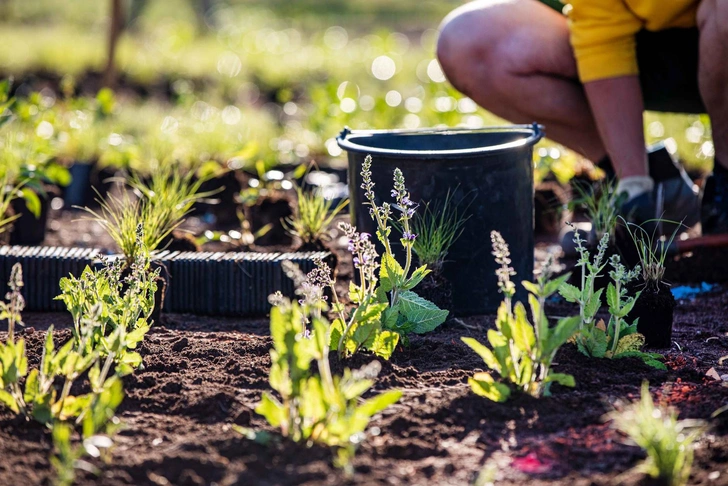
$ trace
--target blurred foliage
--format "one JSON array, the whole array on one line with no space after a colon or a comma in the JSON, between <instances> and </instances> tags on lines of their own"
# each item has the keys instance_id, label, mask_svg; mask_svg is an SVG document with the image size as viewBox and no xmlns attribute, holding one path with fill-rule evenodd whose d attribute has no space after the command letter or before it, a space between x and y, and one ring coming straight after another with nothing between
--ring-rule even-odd
<instances>
[{"instance_id":1,"label":"blurred foliage","mask_svg":"<svg viewBox=\"0 0 728 486\"><path fill-rule=\"evenodd\" d=\"M126 0L128 21L119 46L117 63L123 75L119 99L110 105L107 93L95 99L62 96L80 92L95 95L94 77L104 66L109 2L78 0L0 0L0 74L33 81L35 87L56 83L59 93L41 92L46 99L58 97L58 106L44 115L53 126L58 154L65 159L98 160L119 165L149 164L164 159L195 161L210 159L239 166L235 153L256 148L254 158L269 165L342 159L334 138L345 125L355 128L411 128L442 125L475 127L503 123L454 90L445 80L434 55L438 23L451 10L464 2L457 0L300 0L292 3L281 0ZM691 169L706 170L712 158L709 123L705 117L647 114L645 128L649 141L674 137L667 145L680 155ZM584 168L583 160L548 141L541 143L535 153L536 180L554 176L562 183ZM557 9L559 0L542 0ZM19 89L28 95L31 83Z\"/></svg>"}]
</instances>

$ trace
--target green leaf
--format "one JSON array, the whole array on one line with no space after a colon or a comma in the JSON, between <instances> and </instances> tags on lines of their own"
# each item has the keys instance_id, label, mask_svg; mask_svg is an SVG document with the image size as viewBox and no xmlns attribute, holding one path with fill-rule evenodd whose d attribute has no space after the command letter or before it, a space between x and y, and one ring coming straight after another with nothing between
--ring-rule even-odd
<instances>
[{"instance_id":1,"label":"green leaf","mask_svg":"<svg viewBox=\"0 0 728 486\"><path fill-rule=\"evenodd\" d=\"M397 304L393 307L387 307L382 314L382 327L385 329L389 329L391 330L396 329L397 323L399 316L399 304Z\"/></svg>"},{"instance_id":2,"label":"green leaf","mask_svg":"<svg viewBox=\"0 0 728 486\"><path fill-rule=\"evenodd\" d=\"M466 337L461 337L461 340L482 358L488 368L499 373L502 371L499 363L492 351L486 346L482 344L474 338Z\"/></svg>"},{"instance_id":3,"label":"green leaf","mask_svg":"<svg viewBox=\"0 0 728 486\"><path fill-rule=\"evenodd\" d=\"M392 255L386 253L381 257L380 278L380 285L386 292L390 291L401 282L404 277L404 270Z\"/></svg>"},{"instance_id":4,"label":"green leaf","mask_svg":"<svg viewBox=\"0 0 728 486\"><path fill-rule=\"evenodd\" d=\"M349 297L352 302L356 304L361 303L364 297L363 290L362 288L358 286L352 281L350 281L349 290Z\"/></svg>"},{"instance_id":5,"label":"green leaf","mask_svg":"<svg viewBox=\"0 0 728 486\"><path fill-rule=\"evenodd\" d=\"M27 209L34 215L37 220L40 217L42 205L39 197L36 192L29 188L26 187L21 189L22 197L26 204Z\"/></svg>"},{"instance_id":6,"label":"green leaf","mask_svg":"<svg viewBox=\"0 0 728 486\"><path fill-rule=\"evenodd\" d=\"M617 313L619 309L619 297L615 286L610 282L607 288L607 304L609 308L609 313L613 314Z\"/></svg>"},{"instance_id":7,"label":"green leaf","mask_svg":"<svg viewBox=\"0 0 728 486\"><path fill-rule=\"evenodd\" d=\"M547 298L559 290L562 285L566 284L570 277L571 277L571 273L567 273L563 275L547 282L544 287L544 291L542 297Z\"/></svg>"},{"instance_id":8,"label":"green leaf","mask_svg":"<svg viewBox=\"0 0 728 486\"><path fill-rule=\"evenodd\" d=\"M511 391L509 387L501 383L495 382L491 375L488 373L482 372L476 374L467 380L475 394L482 396L496 402L504 402L509 398Z\"/></svg>"},{"instance_id":9,"label":"green leaf","mask_svg":"<svg viewBox=\"0 0 728 486\"><path fill-rule=\"evenodd\" d=\"M337 349L345 328L345 325L341 319L337 318L330 326L330 349Z\"/></svg>"},{"instance_id":10,"label":"green leaf","mask_svg":"<svg viewBox=\"0 0 728 486\"><path fill-rule=\"evenodd\" d=\"M584 310L584 314L586 318L591 318L596 315L599 310L601 306L601 294L603 293L603 289L599 289L599 290L595 292L589 301L586 305Z\"/></svg>"},{"instance_id":11,"label":"green leaf","mask_svg":"<svg viewBox=\"0 0 728 486\"><path fill-rule=\"evenodd\" d=\"M582 334L584 340L580 343L584 346L582 350L580 346L580 351L589 356L597 358L601 358L605 356L607 349L608 340L606 332L593 326L592 330L585 330Z\"/></svg>"},{"instance_id":12,"label":"green leaf","mask_svg":"<svg viewBox=\"0 0 728 486\"><path fill-rule=\"evenodd\" d=\"M19 413L19 408L15 400L10 393L5 390L0 389L0 403L5 404L9 409L15 413Z\"/></svg>"},{"instance_id":13,"label":"green leaf","mask_svg":"<svg viewBox=\"0 0 728 486\"><path fill-rule=\"evenodd\" d=\"M410 290L416 287L427 275L431 273L431 269L430 271L425 264L415 270L412 274L410 278L400 287L404 290Z\"/></svg>"},{"instance_id":14,"label":"green leaf","mask_svg":"<svg viewBox=\"0 0 728 486\"><path fill-rule=\"evenodd\" d=\"M575 303L579 302L582 296L579 288L565 282L558 289L559 294L568 302Z\"/></svg>"},{"instance_id":15,"label":"green leaf","mask_svg":"<svg viewBox=\"0 0 728 486\"><path fill-rule=\"evenodd\" d=\"M549 354L556 350L564 344L578 332L579 326L581 321L579 316L571 316L573 317L564 318L559 320L551 332L546 349L544 351L545 354Z\"/></svg>"},{"instance_id":16,"label":"green leaf","mask_svg":"<svg viewBox=\"0 0 728 486\"><path fill-rule=\"evenodd\" d=\"M529 292L535 296L539 296L540 292L540 290L539 286L535 283L528 281L525 280L521 282L523 287Z\"/></svg>"},{"instance_id":17,"label":"green leaf","mask_svg":"<svg viewBox=\"0 0 728 486\"><path fill-rule=\"evenodd\" d=\"M411 291L404 291L399 294L400 312L411 322L415 325L413 332L417 334L421 334L432 331L440 325L445 322L449 313L447 310L441 310L434 304L419 296Z\"/></svg>"},{"instance_id":18,"label":"green leaf","mask_svg":"<svg viewBox=\"0 0 728 486\"><path fill-rule=\"evenodd\" d=\"M256 406L255 411L266 419L271 426L276 427L280 427L280 425L286 421L286 412L282 405L273 396L266 392L262 394L261 402Z\"/></svg>"},{"instance_id":19,"label":"green leaf","mask_svg":"<svg viewBox=\"0 0 728 486\"><path fill-rule=\"evenodd\" d=\"M636 302L637 298L638 297L634 297L627 299L620 311L620 313L619 317L626 317L632 310Z\"/></svg>"},{"instance_id":20,"label":"green leaf","mask_svg":"<svg viewBox=\"0 0 728 486\"><path fill-rule=\"evenodd\" d=\"M400 338L398 333L386 330L383 330L377 334L368 349L376 355L388 360L395 350Z\"/></svg>"},{"instance_id":21,"label":"green leaf","mask_svg":"<svg viewBox=\"0 0 728 486\"><path fill-rule=\"evenodd\" d=\"M514 309L514 314L515 318L512 323L513 341L517 348L524 352L530 352L535 343L535 336L533 327L528 320L526 310L521 302L517 302Z\"/></svg>"},{"instance_id":22,"label":"green leaf","mask_svg":"<svg viewBox=\"0 0 728 486\"><path fill-rule=\"evenodd\" d=\"M390 390L367 400L355 410L360 413L366 416L370 417L383 410L395 403L401 398L402 392L399 390Z\"/></svg>"},{"instance_id":23,"label":"green leaf","mask_svg":"<svg viewBox=\"0 0 728 486\"><path fill-rule=\"evenodd\" d=\"M39 392L38 369L34 368L29 374L26 380L24 394L24 401L27 403L32 403L35 399Z\"/></svg>"},{"instance_id":24,"label":"green leaf","mask_svg":"<svg viewBox=\"0 0 728 486\"><path fill-rule=\"evenodd\" d=\"M543 382L545 383L550 382L554 382L558 383L563 386L571 387L575 387L575 380L573 376L568 374L558 373L550 373Z\"/></svg>"}]
</instances>

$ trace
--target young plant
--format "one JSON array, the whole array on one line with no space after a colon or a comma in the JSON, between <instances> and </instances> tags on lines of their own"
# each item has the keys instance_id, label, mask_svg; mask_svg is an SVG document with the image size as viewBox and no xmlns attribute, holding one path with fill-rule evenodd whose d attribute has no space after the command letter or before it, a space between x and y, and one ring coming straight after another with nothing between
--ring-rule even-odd
<instances>
[{"instance_id":1,"label":"young plant","mask_svg":"<svg viewBox=\"0 0 728 486\"><path fill-rule=\"evenodd\" d=\"M150 207L153 213L166 216L168 220L167 225L179 225L189 213L195 203L203 201L220 192L222 188L212 191L200 192L201 186L215 174L208 172L189 170L182 176L179 167L167 164L153 172L149 182L144 182L137 173L129 180L129 185L138 192Z\"/></svg>"},{"instance_id":2,"label":"young plant","mask_svg":"<svg viewBox=\"0 0 728 486\"><path fill-rule=\"evenodd\" d=\"M54 449L49 461L55 473L52 483L57 486L71 486L75 481L77 469L95 473L100 472L93 464L85 460L84 455L96 458L100 457L113 446L112 438L118 429L119 419L113 415L124 397L121 380L115 378L111 384L95 396L82 419L81 443L73 444L73 427L65 422L54 422L51 427L51 432Z\"/></svg>"},{"instance_id":3,"label":"young plant","mask_svg":"<svg viewBox=\"0 0 728 486\"><path fill-rule=\"evenodd\" d=\"M126 376L141 365L141 356L133 351L144 338L150 327L149 319L154 308L159 269L152 271L150 267L150 255L139 236L137 240L136 260L129 268L129 275L122 279L121 262L107 262L103 268L93 270L87 267L79 277L70 276L60 280L61 294L56 299L63 301L73 318L73 338L79 349L86 353L97 352L104 362L97 376L97 386L103 384L113 363L119 376Z\"/></svg>"},{"instance_id":4,"label":"young plant","mask_svg":"<svg viewBox=\"0 0 728 486\"><path fill-rule=\"evenodd\" d=\"M607 418L612 420L612 427L628 437L636 445L642 448L647 454L647 458L636 469L640 472L654 478L661 484L672 486L682 486L687 484L693 460L694 443L704 432L704 422L697 420L678 420L678 415L675 409L655 406L650 393L648 384L645 380L642 385L640 400L608 414Z\"/></svg>"},{"instance_id":5,"label":"young plant","mask_svg":"<svg viewBox=\"0 0 728 486\"><path fill-rule=\"evenodd\" d=\"M566 301L579 304L580 331L589 330L593 327L596 315L601 306L601 297L603 289L595 290L595 279L599 277L606 266L604 257L609 241L609 235L605 233L601 238L598 245L596 254L592 258L584 244L586 241L582 239L578 230L574 227L574 242L580 257L576 265L581 268L580 276L581 280L579 288L565 282L559 287L559 292Z\"/></svg>"},{"instance_id":6,"label":"young plant","mask_svg":"<svg viewBox=\"0 0 728 486\"><path fill-rule=\"evenodd\" d=\"M100 212L87 208L81 208L91 215L91 220L98 222L114 241L125 258L127 264L131 265L137 258L137 232L140 227L143 231L143 244L150 251L157 249L165 240L183 221L171 219L169 207L165 208L151 203L148 199L132 199L125 191L120 199L112 195L108 195L108 200L99 200L101 208Z\"/></svg>"},{"instance_id":7,"label":"young plant","mask_svg":"<svg viewBox=\"0 0 728 486\"><path fill-rule=\"evenodd\" d=\"M665 261L670 247L681 227L681 223L673 221L659 219L648 221L641 225L634 224L621 219L628 232L634 244L638 254L642 271L641 274L644 284L645 290L656 293L659 291L661 285L670 285L664 283ZM669 238L665 239L659 238L658 231L658 225L663 222L675 225L675 229ZM657 223L651 233L646 230L645 225Z\"/></svg>"},{"instance_id":8,"label":"young plant","mask_svg":"<svg viewBox=\"0 0 728 486\"><path fill-rule=\"evenodd\" d=\"M588 217L592 224L592 230L596 237L596 241L601 241L604 235L608 235L608 242L612 243L614 241L616 225L619 216L619 212L625 197L622 193L616 193L617 186L615 181L607 181L600 184L599 188L595 188L590 185L586 187L582 185L573 185L580 197L573 203L583 205L586 211Z\"/></svg>"},{"instance_id":9,"label":"young plant","mask_svg":"<svg viewBox=\"0 0 728 486\"><path fill-rule=\"evenodd\" d=\"M370 205L370 214L377 225L377 236L386 251L382 257L379 278L379 286L376 291L379 301L389 306L382 314L384 328L405 336L410 333L420 334L432 331L444 322L448 315L448 311L439 309L436 305L418 296L413 290L431 271L424 265L413 270L413 247L418 237L413 231L411 224L412 219L416 213L417 205L412 201L406 188L403 173L397 168L394 172L394 187L390 193L395 199L395 205L384 202L381 206L377 204L373 190L375 185L371 179L372 157L367 155L362 167L362 187L365 191L366 205ZM389 238L391 231L392 206L399 214L397 222L402 229L401 244L405 251L405 263L402 267L395 258Z\"/></svg>"},{"instance_id":10,"label":"young plant","mask_svg":"<svg viewBox=\"0 0 728 486\"><path fill-rule=\"evenodd\" d=\"M440 274L444 263L449 251L452 246L462 234L464 224L471 217L464 214L453 200L449 190L444 200L433 205L426 203L423 212L416 214L412 221L412 230L417 236L413 244L413 250L418 259L419 265L424 265L435 274Z\"/></svg>"},{"instance_id":11,"label":"young plant","mask_svg":"<svg viewBox=\"0 0 728 486\"><path fill-rule=\"evenodd\" d=\"M608 262L612 269L608 272L612 280L607 287L607 303L610 315L610 322L606 326L602 320L596 322L596 314L600 310L602 290L594 291L594 281L607 264L602 261L608 242L608 234L603 235L598 247L596 255L592 258L585 247L578 231L575 230L574 242L580 255L577 265L582 267L580 289L563 281L559 288L559 292L566 301L579 304L579 331L575 336L575 341L580 352L590 357L609 358L638 357L652 367L664 369L664 364L657 360L662 356L655 353L643 353L641 349L645 341L643 335L637 333L637 323L628 324L624 319L632 309L640 293L634 296L627 296L627 285L636 278L640 271L639 266L629 272L621 263L618 255L613 255Z\"/></svg>"},{"instance_id":12,"label":"young plant","mask_svg":"<svg viewBox=\"0 0 728 486\"><path fill-rule=\"evenodd\" d=\"M545 301L569 278L568 274L551 281L551 263L546 265L542 274L535 283L524 281L523 285L528 290L533 324L529 322L525 306L520 301L513 305L512 299L516 289L510 277L516 274L511 266L509 247L499 233L494 230L491 234L494 256L500 267L497 271L500 292L505 296L498 310L495 329L489 330L487 335L490 347L482 344L475 339L465 337L461 340L482 357L487 367L498 374L517 389L535 397L550 394L550 384L554 382L571 387L575 385L573 376L550 371L557 350L577 332L580 320L575 316L559 320L555 327L550 327L544 309ZM469 379L469 384L475 393L498 402L507 401L512 389L507 385L496 381L489 372L479 372Z\"/></svg>"},{"instance_id":13,"label":"young plant","mask_svg":"<svg viewBox=\"0 0 728 486\"><path fill-rule=\"evenodd\" d=\"M334 207L333 200L326 199L320 190L305 190L300 186L296 185L297 201L296 210L293 216L283 220L283 224L289 234L301 239L303 245L310 245L327 241L331 238L328 233L331 222L348 204L349 200L344 200Z\"/></svg>"},{"instance_id":14,"label":"young plant","mask_svg":"<svg viewBox=\"0 0 728 486\"><path fill-rule=\"evenodd\" d=\"M372 416L394 403L401 397L401 391L390 391L377 395L362 402L360 397L372 387L381 367L377 361L355 371L345 369L342 376L332 375L329 363L330 326L321 315L322 305L322 288L317 284L318 272L314 270L305 281L305 288L299 287L298 292L302 297L300 305L277 296L271 314L271 332L274 348L270 351L272 363L269 378L270 385L279 395L280 399L266 391L255 410L265 417L271 426L279 428L283 436L297 442L326 444L337 451L336 464L343 467L347 466ZM318 371L311 370L314 362Z\"/></svg>"}]
</instances>

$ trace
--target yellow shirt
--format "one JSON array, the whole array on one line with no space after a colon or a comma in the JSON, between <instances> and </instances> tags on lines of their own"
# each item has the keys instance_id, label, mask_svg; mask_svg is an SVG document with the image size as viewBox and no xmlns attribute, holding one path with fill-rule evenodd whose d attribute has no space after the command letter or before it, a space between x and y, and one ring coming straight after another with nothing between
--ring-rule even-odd
<instances>
[{"instance_id":1,"label":"yellow shirt","mask_svg":"<svg viewBox=\"0 0 728 486\"><path fill-rule=\"evenodd\" d=\"M575 53L581 82L638 74L635 46L635 34L642 29L657 31L670 28L687 28L696 26L696 12L700 0L570 0L569 22L571 34L571 42Z\"/></svg>"}]
</instances>

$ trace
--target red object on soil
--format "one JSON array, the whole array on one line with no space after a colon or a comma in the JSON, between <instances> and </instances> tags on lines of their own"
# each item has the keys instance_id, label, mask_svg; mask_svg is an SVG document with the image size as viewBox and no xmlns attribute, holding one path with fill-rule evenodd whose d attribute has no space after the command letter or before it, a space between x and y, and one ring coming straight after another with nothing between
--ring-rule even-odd
<instances>
[{"instance_id":1,"label":"red object on soil","mask_svg":"<svg viewBox=\"0 0 728 486\"><path fill-rule=\"evenodd\" d=\"M532 452L523 457L516 458L511 461L511 466L520 471L529 474L541 474L549 472L555 463L551 460L546 458L541 458L534 452Z\"/></svg>"}]
</instances>

